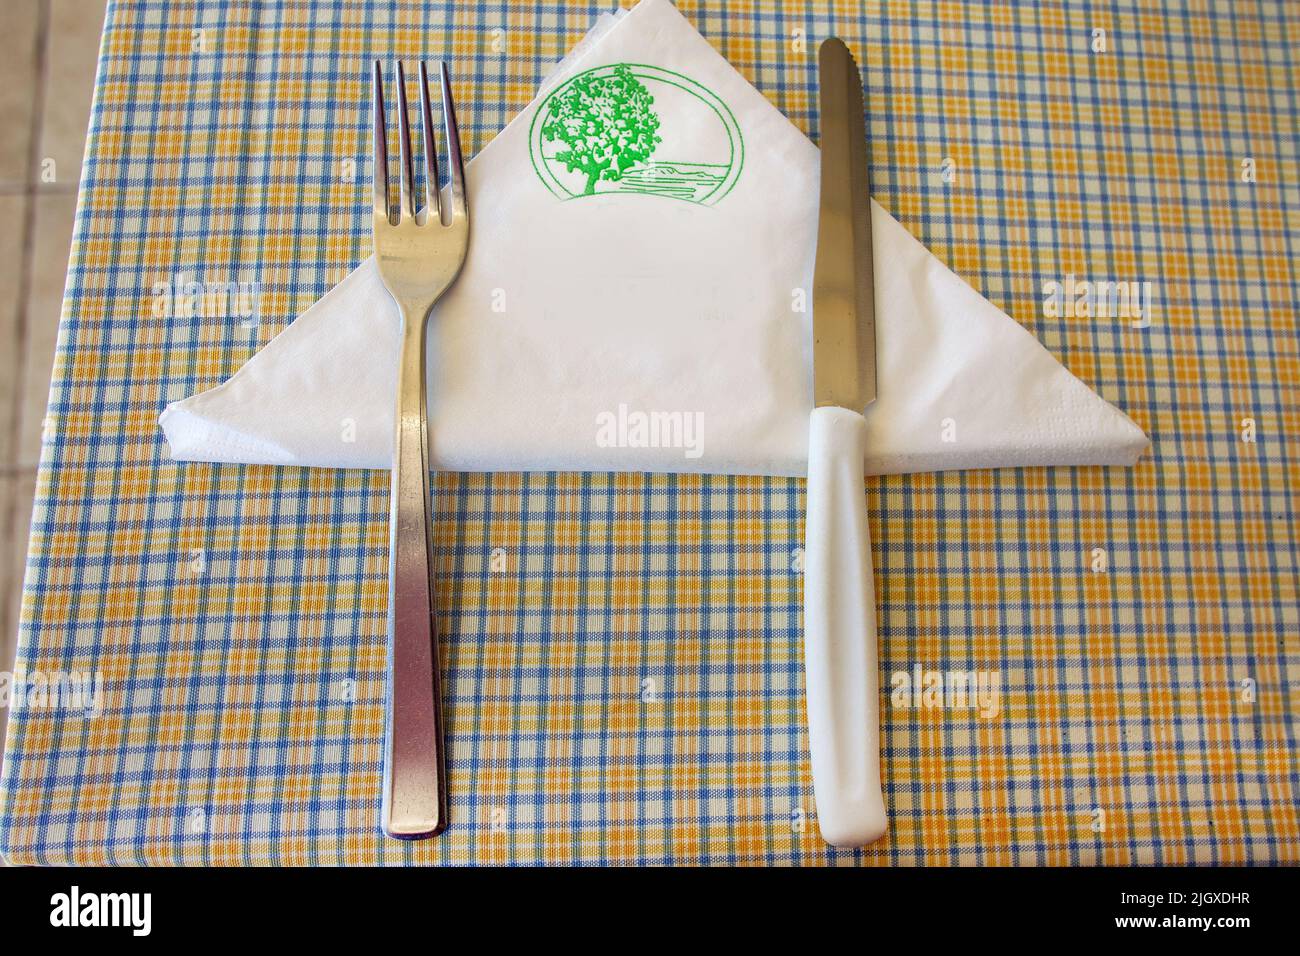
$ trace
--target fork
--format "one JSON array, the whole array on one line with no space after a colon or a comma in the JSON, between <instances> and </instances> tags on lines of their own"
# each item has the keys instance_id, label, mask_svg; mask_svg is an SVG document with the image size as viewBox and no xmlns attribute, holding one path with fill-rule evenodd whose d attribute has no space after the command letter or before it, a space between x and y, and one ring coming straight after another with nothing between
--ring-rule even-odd
<instances>
[{"instance_id":1,"label":"fork","mask_svg":"<svg viewBox=\"0 0 1300 956\"><path fill-rule=\"evenodd\" d=\"M377 59L373 66L373 217L374 251L382 281L400 311L401 329L390 503L388 654L390 680L386 711L382 829L391 837L412 839L436 835L448 825L437 630L433 607L430 478L427 427L425 325L432 306L456 279L466 257L469 229L463 162L446 64L438 64L448 153L448 184L440 188L426 64L419 65L421 121L424 147L424 204L418 210L404 68L399 60L396 66L400 161L398 207L390 205L389 168L382 65Z\"/></svg>"}]
</instances>

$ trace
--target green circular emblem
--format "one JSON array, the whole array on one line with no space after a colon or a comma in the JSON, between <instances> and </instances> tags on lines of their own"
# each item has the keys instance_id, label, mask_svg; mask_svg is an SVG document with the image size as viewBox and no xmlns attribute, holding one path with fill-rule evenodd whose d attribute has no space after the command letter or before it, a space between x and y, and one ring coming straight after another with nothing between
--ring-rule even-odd
<instances>
[{"instance_id":1,"label":"green circular emblem","mask_svg":"<svg viewBox=\"0 0 1300 956\"><path fill-rule=\"evenodd\" d=\"M729 107L713 92L682 74L647 64L616 63L594 68L573 76L548 94L535 113L529 130L529 148L534 169L544 185L558 198L569 199L613 193L634 193L659 196L710 206L729 194L743 168L744 148L739 127Z\"/></svg>"}]
</instances>

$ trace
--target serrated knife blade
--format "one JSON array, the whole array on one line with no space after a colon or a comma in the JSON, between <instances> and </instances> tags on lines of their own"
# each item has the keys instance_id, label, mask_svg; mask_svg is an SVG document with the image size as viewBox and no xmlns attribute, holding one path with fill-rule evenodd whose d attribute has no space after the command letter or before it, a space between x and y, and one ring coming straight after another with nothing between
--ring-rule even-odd
<instances>
[{"instance_id":1,"label":"serrated knife blade","mask_svg":"<svg viewBox=\"0 0 1300 956\"><path fill-rule=\"evenodd\" d=\"M821 176L818 239L814 276L814 402L816 406L837 405L861 412L876 396L876 344L873 259L863 90L857 64L845 44L834 37L822 43L819 51Z\"/></svg>"}]
</instances>

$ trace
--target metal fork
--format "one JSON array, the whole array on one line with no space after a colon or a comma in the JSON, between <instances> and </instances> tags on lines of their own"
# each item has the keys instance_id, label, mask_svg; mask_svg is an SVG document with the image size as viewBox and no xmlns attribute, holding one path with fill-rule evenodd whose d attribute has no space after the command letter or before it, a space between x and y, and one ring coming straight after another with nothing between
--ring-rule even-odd
<instances>
[{"instance_id":1,"label":"metal fork","mask_svg":"<svg viewBox=\"0 0 1300 956\"><path fill-rule=\"evenodd\" d=\"M387 701L382 828L389 836L410 839L436 835L448 825L437 634L433 608L430 485L426 400L425 327L430 309L458 276L466 255L469 230L462 155L446 64L438 64L448 150L449 182L441 190L426 68L422 61L419 72L424 155L425 203L418 211L404 70L400 60L396 65L400 153L399 206L390 203L382 64L376 59L373 69L374 195L374 251L383 282L401 314L401 354L398 373L390 513L388 647L390 683Z\"/></svg>"}]
</instances>

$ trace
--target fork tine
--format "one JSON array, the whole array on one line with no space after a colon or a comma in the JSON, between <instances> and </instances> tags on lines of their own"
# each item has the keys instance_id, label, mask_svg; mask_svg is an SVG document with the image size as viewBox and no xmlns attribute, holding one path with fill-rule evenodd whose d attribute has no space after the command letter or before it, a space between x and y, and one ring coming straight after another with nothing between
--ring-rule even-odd
<instances>
[{"instance_id":1,"label":"fork tine","mask_svg":"<svg viewBox=\"0 0 1300 956\"><path fill-rule=\"evenodd\" d=\"M441 81L442 102L448 147L449 183L452 206L452 217L467 215L463 159L452 94L445 62L440 62L439 66Z\"/></svg>"},{"instance_id":2,"label":"fork tine","mask_svg":"<svg viewBox=\"0 0 1300 956\"><path fill-rule=\"evenodd\" d=\"M373 130L372 164L373 168L373 201L375 215L382 215L387 220L391 221L388 187L388 163L387 138L383 89L383 73L381 61L376 59L373 64L372 126Z\"/></svg>"},{"instance_id":3,"label":"fork tine","mask_svg":"<svg viewBox=\"0 0 1300 956\"><path fill-rule=\"evenodd\" d=\"M430 215L440 219L438 152L437 140L433 127L426 62L420 61L419 68L423 141L425 165L426 220Z\"/></svg>"},{"instance_id":4,"label":"fork tine","mask_svg":"<svg viewBox=\"0 0 1300 956\"><path fill-rule=\"evenodd\" d=\"M416 209L409 113L403 64L399 59L396 63L397 84L398 88L400 170L400 200L399 219L408 214L414 217Z\"/></svg>"}]
</instances>

